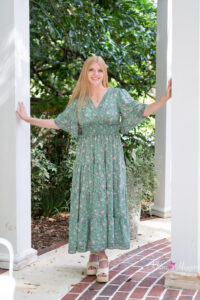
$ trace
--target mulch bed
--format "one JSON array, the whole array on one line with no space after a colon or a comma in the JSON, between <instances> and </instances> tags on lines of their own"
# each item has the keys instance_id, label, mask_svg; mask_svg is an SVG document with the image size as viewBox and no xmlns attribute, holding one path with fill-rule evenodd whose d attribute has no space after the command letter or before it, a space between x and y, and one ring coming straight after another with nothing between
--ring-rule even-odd
<instances>
[{"instance_id":1,"label":"mulch bed","mask_svg":"<svg viewBox=\"0 0 200 300\"><path fill-rule=\"evenodd\" d=\"M69 217L69 213L59 213L51 217L46 217L42 216L32 219L32 248L36 249L37 250L43 249L61 241L65 241L68 242L68 233Z\"/></svg>"},{"instance_id":2,"label":"mulch bed","mask_svg":"<svg viewBox=\"0 0 200 300\"><path fill-rule=\"evenodd\" d=\"M52 217L47 217L41 216L36 218L32 218L32 248L39 250L46 248L61 241L65 241L67 244L69 235L68 236L69 214L64 212L63 213L59 213L55 215ZM141 216L141 221L155 218L143 213Z\"/></svg>"}]
</instances>

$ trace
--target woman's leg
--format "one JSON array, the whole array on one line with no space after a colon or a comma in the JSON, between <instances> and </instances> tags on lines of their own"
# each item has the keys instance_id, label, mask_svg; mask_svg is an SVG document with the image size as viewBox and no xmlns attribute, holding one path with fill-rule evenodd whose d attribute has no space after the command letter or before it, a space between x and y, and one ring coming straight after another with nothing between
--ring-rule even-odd
<instances>
[{"instance_id":1,"label":"woman's leg","mask_svg":"<svg viewBox=\"0 0 200 300\"><path fill-rule=\"evenodd\" d=\"M107 258L108 260L108 257L105 252L106 251L98 251L100 252L95 252L96 254L90 253L89 261L97 261L102 258ZM102 268L108 267L108 261L104 260L100 262L99 263L99 267ZM87 269L95 269L95 267L91 266ZM105 276L107 275L103 273L99 275ZM99 255L96 255L97 253Z\"/></svg>"},{"instance_id":2,"label":"woman's leg","mask_svg":"<svg viewBox=\"0 0 200 300\"><path fill-rule=\"evenodd\" d=\"M95 255L98 254L98 252L93 252L91 253L90 254L89 261L91 262L96 261L100 260L99 259L98 255ZM87 268L89 269L97 269L95 267L91 266L89 267ZM95 254L93 254L93 253L97 253Z\"/></svg>"},{"instance_id":3,"label":"woman's leg","mask_svg":"<svg viewBox=\"0 0 200 300\"><path fill-rule=\"evenodd\" d=\"M99 266L100 268L104 268L108 267L108 261L104 260L99 262ZM107 258L108 260L108 257L105 252L106 251L101 251L97 252L99 256L99 259L103 258ZM107 275L105 273L102 273L98 275L105 276Z\"/></svg>"}]
</instances>

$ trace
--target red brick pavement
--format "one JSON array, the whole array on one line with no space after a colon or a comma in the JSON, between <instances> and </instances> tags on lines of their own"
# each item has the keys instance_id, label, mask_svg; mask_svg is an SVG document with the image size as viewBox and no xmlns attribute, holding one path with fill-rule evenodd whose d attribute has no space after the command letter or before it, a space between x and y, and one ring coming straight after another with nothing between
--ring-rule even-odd
<instances>
[{"instance_id":1,"label":"red brick pavement","mask_svg":"<svg viewBox=\"0 0 200 300\"><path fill-rule=\"evenodd\" d=\"M169 269L170 263L171 250L170 239L165 238L145 245L136 249L130 251L122 255L109 263L109 281L106 283L100 283L96 282L96 276L87 276L84 278L69 291L61 300L111 300L137 300L141 299L152 300L200 300L200 290L180 289L165 287L164 282L165 275ZM48 252L67 243L63 241L39 251L39 255ZM0 275L8 270L0 269Z\"/></svg>"},{"instance_id":2,"label":"red brick pavement","mask_svg":"<svg viewBox=\"0 0 200 300\"><path fill-rule=\"evenodd\" d=\"M160 299L167 300L200 300L200 291L196 290L169 288L165 287L164 282L165 275L169 269L170 263L171 250L170 239L165 238L145 245L134 250L132 250L122 255L109 263L109 281L106 283L100 283L96 282L96 276L87 276L79 283L74 286L61 300L71 300L75 299L80 300L127 300L137 300L141 299L152 300Z\"/></svg>"}]
</instances>

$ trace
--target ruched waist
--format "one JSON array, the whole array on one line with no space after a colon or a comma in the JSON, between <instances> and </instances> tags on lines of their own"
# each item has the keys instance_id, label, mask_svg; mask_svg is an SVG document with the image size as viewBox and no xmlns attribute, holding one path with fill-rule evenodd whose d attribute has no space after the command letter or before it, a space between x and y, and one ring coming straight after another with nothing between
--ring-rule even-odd
<instances>
[{"instance_id":1,"label":"ruched waist","mask_svg":"<svg viewBox=\"0 0 200 300\"><path fill-rule=\"evenodd\" d=\"M115 134L116 135L120 135L119 132L119 124L92 124L91 126L87 125L88 126L80 126L79 124L79 132L78 136L81 137L100 135L111 135Z\"/></svg>"}]
</instances>

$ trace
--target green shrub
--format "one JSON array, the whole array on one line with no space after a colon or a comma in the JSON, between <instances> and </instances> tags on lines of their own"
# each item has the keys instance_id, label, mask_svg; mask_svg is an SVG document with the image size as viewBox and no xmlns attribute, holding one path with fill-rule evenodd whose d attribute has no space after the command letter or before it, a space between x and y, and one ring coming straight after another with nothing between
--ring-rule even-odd
<instances>
[{"instance_id":1,"label":"green shrub","mask_svg":"<svg viewBox=\"0 0 200 300\"><path fill-rule=\"evenodd\" d=\"M42 215L49 216L60 211L70 211L70 195L72 179L73 165L76 155L76 141L63 131L52 130L36 127L32 129L31 138L32 143L31 152L32 159L31 166L32 194L32 216Z\"/></svg>"},{"instance_id":2,"label":"green shrub","mask_svg":"<svg viewBox=\"0 0 200 300\"><path fill-rule=\"evenodd\" d=\"M154 158L155 160L155 152L154 129L155 129L154 122L154 118L151 117L146 119L144 123L139 125L127 134L122 136L122 141L124 148L124 155L127 172L127 185L130 191L132 186L137 196L136 206L142 203L142 213L147 213L151 215L151 207L153 203L154 199L154 195L159 183L155 167ZM131 199L128 199L130 204Z\"/></svg>"}]
</instances>

